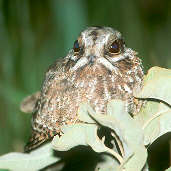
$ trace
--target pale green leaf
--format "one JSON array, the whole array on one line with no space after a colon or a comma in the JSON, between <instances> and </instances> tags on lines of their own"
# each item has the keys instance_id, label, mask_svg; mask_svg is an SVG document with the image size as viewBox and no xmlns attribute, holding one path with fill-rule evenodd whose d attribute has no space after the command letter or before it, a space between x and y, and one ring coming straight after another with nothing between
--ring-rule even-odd
<instances>
[{"instance_id":1,"label":"pale green leaf","mask_svg":"<svg viewBox=\"0 0 171 171\"><path fill-rule=\"evenodd\" d=\"M124 159L124 161L121 166L122 167L117 170L121 170L125 167L126 171L131 171L136 168L137 171L141 171L144 166L146 162L147 156L147 152L143 144L143 132L141 128L137 122L126 112L124 102L120 100L112 100L112 101L108 103L107 110L107 115L98 114L94 115L89 114L97 121L97 122L114 130L114 131L117 135L121 141L123 145L125 154Z\"/></svg>"},{"instance_id":2,"label":"pale green leaf","mask_svg":"<svg viewBox=\"0 0 171 171\"><path fill-rule=\"evenodd\" d=\"M143 86L142 90L139 92L134 92L134 96L140 98L152 98L161 100L171 105L171 70L158 67L152 67L148 72L144 79Z\"/></svg>"},{"instance_id":3,"label":"pale green leaf","mask_svg":"<svg viewBox=\"0 0 171 171\"><path fill-rule=\"evenodd\" d=\"M128 147L131 148L132 148L134 152L134 154L126 161L121 165L120 169L117 170L122 171L123 171L124 168L125 170L126 171L142 171L142 170L144 167L146 163L147 157L147 151L145 147L146 146L140 145L139 146L136 144L133 146Z\"/></svg>"},{"instance_id":4,"label":"pale green leaf","mask_svg":"<svg viewBox=\"0 0 171 171\"><path fill-rule=\"evenodd\" d=\"M62 151L66 151L76 146L81 145L91 146L94 151L99 152L105 152L106 150L105 146L99 138L98 139L97 132L97 125L93 124L85 124L77 123L79 124L63 126L62 128L62 132L64 133L61 137L55 136L52 142L53 147L55 150Z\"/></svg>"},{"instance_id":5,"label":"pale green leaf","mask_svg":"<svg viewBox=\"0 0 171 171\"><path fill-rule=\"evenodd\" d=\"M171 167L170 167L166 170L164 171L171 171Z\"/></svg>"},{"instance_id":6,"label":"pale green leaf","mask_svg":"<svg viewBox=\"0 0 171 171\"><path fill-rule=\"evenodd\" d=\"M128 112L126 112L125 105L125 103L123 101L119 100L112 100L108 103L107 108L107 114L113 118L113 120L117 121L118 123L118 128L120 128L122 132L118 135L124 135L124 138L127 139L128 142L132 142L132 141L137 144L141 144L142 145L143 136L143 132L141 126L132 118ZM115 127L114 124L113 127ZM133 130L135 131L132 131Z\"/></svg>"},{"instance_id":7,"label":"pale green leaf","mask_svg":"<svg viewBox=\"0 0 171 171\"><path fill-rule=\"evenodd\" d=\"M157 138L169 132L171 132L171 109L168 105L164 104L161 102L152 102L150 100L135 118L138 122L143 122L142 127L144 131L144 143L145 145L149 145L153 143ZM152 109L153 107L153 110L150 110L150 108Z\"/></svg>"},{"instance_id":8,"label":"pale green leaf","mask_svg":"<svg viewBox=\"0 0 171 171\"><path fill-rule=\"evenodd\" d=\"M148 121L151 117L153 117L154 114L158 112L158 110L160 103L152 101L146 101L145 103L138 114L134 116L134 118L138 123L139 124L140 124L142 128L144 124L144 123Z\"/></svg>"},{"instance_id":9,"label":"pale green leaf","mask_svg":"<svg viewBox=\"0 0 171 171\"><path fill-rule=\"evenodd\" d=\"M4 169L8 169L14 171L34 171L39 170L45 167L58 161L59 159L54 156L53 155L53 150L51 146L51 144L46 144L40 148L28 154L24 153L19 153L15 152L9 153L0 157L0 168Z\"/></svg>"},{"instance_id":10,"label":"pale green leaf","mask_svg":"<svg viewBox=\"0 0 171 171\"><path fill-rule=\"evenodd\" d=\"M142 90L140 92L136 93L136 97L141 98L147 98L147 101L140 111L134 118L142 127L143 128L145 137L144 138L144 144L147 145L151 144L159 137L166 133L171 131L170 125L171 125L170 121L171 119L171 109L169 106L162 103L163 101L169 104L171 104L171 70L157 67L154 67L149 70L147 75L145 76L144 83ZM151 101L151 99L157 99L162 101Z\"/></svg>"},{"instance_id":11,"label":"pale green leaf","mask_svg":"<svg viewBox=\"0 0 171 171\"><path fill-rule=\"evenodd\" d=\"M95 123L95 122L89 114L93 115L97 114L96 113L90 105L91 104L85 103L81 103L83 104L80 104L78 111L78 119L81 121L89 123Z\"/></svg>"}]
</instances>

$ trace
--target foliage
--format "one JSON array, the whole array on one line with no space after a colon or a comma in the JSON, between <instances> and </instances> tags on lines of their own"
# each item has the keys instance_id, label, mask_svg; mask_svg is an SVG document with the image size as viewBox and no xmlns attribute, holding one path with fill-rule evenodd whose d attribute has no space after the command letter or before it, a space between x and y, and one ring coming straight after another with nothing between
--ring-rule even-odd
<instances>
[{"instance_id":1,"label":"foliage","mask_svg":"<svg viewBox=\"0 0 171 171\"><path fill-rule=\"evenodd\" d=\"M171 89L171 70L161 68L153 66L145 77L142 90L139 92L135 92L134 95L138 98L144 99L145 103L138 114L132 117L126 111L124 102L120 100L112 100L108 103L106 115L99 114L94 111L89 104L85 103L81 104L78 113L78 119L83 122L75 124L63 126L62 129L63 134L61 137L55 136L52 142L28 154L18 153L10 153L0 157L0 168L14 170L39 170L62 159L53 155L53 150L62 151L67 151L78 145L90 146L94 151L103 155L103 161L97 163L95 170L104 171L116 170L119 171L130 171L134 170L139 171L143 170L148 170L147 163L147 148L158 138L164 134L171 131L171 94L169 90ZM103 127L110 129L110 132L112 139L108 140L105 134L100 138L97 131ZM106 143L107 141L111 143L113 147L109 147Z\"/></svg>"},{"instance_id":2,"label":"foliage","mask_svg":"<svg viewBox=\"0 0 171 171\"><path fill-rule=\"evenodd\" d=\"M53 151L51 145L52 144L48 144L43 147L44 148L39 148L39 149L34 151L29 154L21 153L17 153L15 152L4 155L0 158L0 168L3 168L11 170L21 171L25 170L26 171L32 171L39 170L45 167L58 161L59 159L54 156L53 155Z\"/></svg>"}]
</instances>

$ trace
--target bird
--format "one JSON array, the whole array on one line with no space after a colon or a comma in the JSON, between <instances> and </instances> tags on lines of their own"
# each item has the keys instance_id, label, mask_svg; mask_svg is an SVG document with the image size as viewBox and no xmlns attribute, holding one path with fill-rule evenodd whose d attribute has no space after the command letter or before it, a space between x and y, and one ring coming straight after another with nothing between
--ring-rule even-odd
<instances>
[{"instance_id":1,"label":"bird","mask_svg":"<svg viewBox=\"0 0 171 171\"><path fill-rule=\"evenodd\" d=\"M61 128L64 125L79 123L78 112L79 105L84 102L88 102L97 113L106 114L106 107L108 102L112 99L120 99L125 101L125 110L133 114L140 110L140 106L137 102L133 95L133 91L141 88L144 75L141 58L137 57L137 52L129 48L127 48L123 37L120 32L110 27L95 26L93 27L89 27L82 31L75 42L72 49L68 53L66 57L58 59L50 66L45 74L45 77L39 95L36 100L34 98L35 104L32 114L32 134L28 142L25 147L26 152L32 151L54 137L56 135L62 135Z\"/></svg>"}]
</instances>

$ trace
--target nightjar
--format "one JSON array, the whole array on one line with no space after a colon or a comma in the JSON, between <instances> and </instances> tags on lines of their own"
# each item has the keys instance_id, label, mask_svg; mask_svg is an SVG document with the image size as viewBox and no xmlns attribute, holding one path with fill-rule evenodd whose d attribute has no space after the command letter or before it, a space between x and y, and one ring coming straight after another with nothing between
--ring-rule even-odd
<instances>
[{"instance_id":1,"label":"nightjar","mask_svg":"<svg viewBox=\"0 0 171 171\"><path fill-rule=\"evenodd\" d=\"M61 131L60 129L62 125L67 124L76 123L80 121L77 118L77 111L80 103L88 101L97 113L106 114L106 105L109 100L114 99L120 99L126 101L126 110L131 113L136 113L140 107L133 95L133 89L140 89L142 85L143 75L141 60L137 57L137 53L131 49L126 47L126 46L121 33L109 27L89 27L81 33L66 57L56 61L53 65L51 65L46 73L41 92L36 101L36 104L33 110L32 125L32 135L28 143L25 148L25 151L29 151L37 147L57 134L60 135Z\"/></svg>"}]
</instances>

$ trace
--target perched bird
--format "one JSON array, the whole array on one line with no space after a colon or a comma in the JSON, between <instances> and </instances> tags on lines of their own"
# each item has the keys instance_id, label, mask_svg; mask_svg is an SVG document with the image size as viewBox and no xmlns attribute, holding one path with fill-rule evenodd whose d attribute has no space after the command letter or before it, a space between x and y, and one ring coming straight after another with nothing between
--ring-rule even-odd
<instances>
[{"instance_id":1,"label":"perched bird","mask_svg":"<svg viewBox=\"0 0 171 171\"><path fill-rule=\"evenodd\" d=\"M89 27L81 33L66 57L56 61L53 65L51 65L46 73L41 92L36 101L36 104L33 110L32 125L32 135L28 143L25 148L25 151L29 151L37 147L57 134L61 135L61 126L64 125L79 122L77 115L77 111L80 103L87 102L91 104L91 105L97 113L106 114L106 105L109 100L114 99L120 99L126 102L126 110L133 114L137 112L140 107L133 95L133 89L140 89L142 85L143 75L141 60L137 57L137 53L131 49L127 48L120 32L109 27Z\"/></svg>"}]
</instances>

